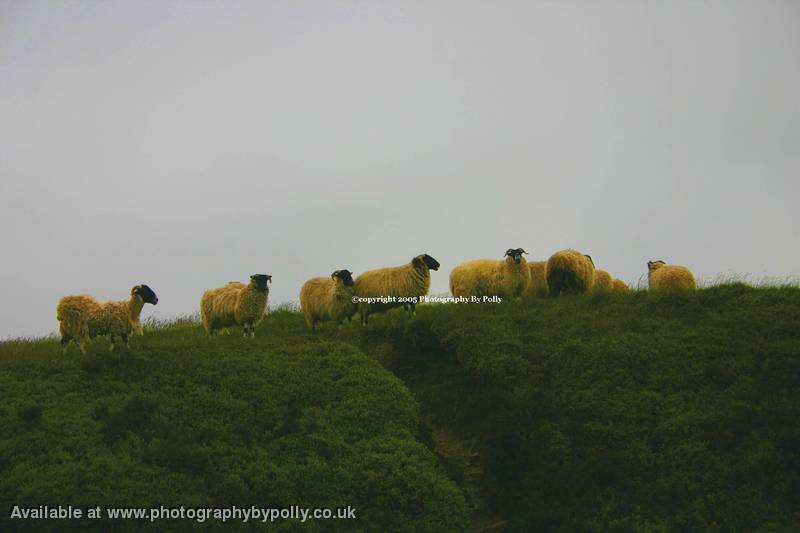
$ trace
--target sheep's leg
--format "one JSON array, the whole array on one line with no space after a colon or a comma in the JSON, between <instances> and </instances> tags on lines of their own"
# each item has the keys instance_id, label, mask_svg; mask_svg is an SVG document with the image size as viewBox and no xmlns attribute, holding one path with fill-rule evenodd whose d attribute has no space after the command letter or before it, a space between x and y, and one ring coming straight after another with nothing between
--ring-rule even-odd
<instances>
[{"instance_id":1,"label":"sheep's leg","mask_svg":"<svg viewBox=\"0 0 800 533\"><path fill-rule=\"evenodd\" d=\"M245 339L248 335L249 323L244 323L243 326L243 333L242 335Z\"/></svg>"},{"instance_id":2,"label":"sheep's leg","mask_svg":"<svg viewBox=\"0 0 800 533\"><path fill-rule=\"evenodd\" d=\"M81 341L77 341L79 347L83 355L84 353L84 356L87 352L85 346L85 341L83 340L79 340Z\"/></svg>"},{"instance_id":3,"label":"sheep's leg","mask_svg":"<svg viewBox=\"0 0 800 533\"><path fill-rule=\"evenodd\" d=\"M130 350L129 338L128 334L122 334L121 336L123 341L125 342L126 348L126 349Z\"/></svg>"},{"instance_id":4,"label":"sheep's leg","mask_svg":"<svg viewBox=\"0 0 800 533\"><path fill-rule=\"evenodd\" d=\"M255 338L255 322L252 322L250 325L250 336L251 338Z\"/></svg>"},{"instance_id":5,"label":"sheep's leg","mask_svg":"<svg viewBox=\"0 0 800 533\"><path fill-rule=\"evenodd\" d=\"M115 337L116 336L112 335L110 337L110 344L109 351L112 352L114 351L115 347Z\"/></svg>"},{"instance_id":6,"label":"sheep's leg","mask_svg":"<svg viewBox=\"0 0 800 533\"><path fill-rule=\"evenodd\" d=\"M415 304L413 303L409 303L408 306L408 311L409 317L413 317L415 314Z\"/></svg>"},{"instance_id":7,"label":"sheep's leg","mask_svg":"<svg viewBox=\"0 0 800 533\"><path fill-rule=\"evenodd\" d=\"M70 340L70 338L68 335L64 335L63 337L62 335L61 342L60 340L62 351L62 355L65 355L67 351L67 347Z\"/></svg>"}]
</instances>

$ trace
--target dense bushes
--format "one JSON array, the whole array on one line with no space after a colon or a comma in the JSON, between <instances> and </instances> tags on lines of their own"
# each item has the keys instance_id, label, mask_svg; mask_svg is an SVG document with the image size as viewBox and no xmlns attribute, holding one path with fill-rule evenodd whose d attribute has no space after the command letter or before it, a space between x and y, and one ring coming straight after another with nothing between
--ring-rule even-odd
<instances>
[{"instance_id":1,"label":"dense bushes","mask_svg":"<svg viewBox=\"0 0 800 533\"><path fill-rule=\"evenodd\" d=\"M55 505L140 507L183 506L345 507L354 506L358 522L317 521L303 530L395 530L412 528L422 532L463 529L466 517L463 495L444 475L431 452L414 439L418 429L417 404L401 382L351 345L279 339L253 344L231 337L208 342L200 335L191 343L192 331L165 330L143 338L134 353L111 357L98 345L86 356L58 356L56 351L16 358L7 346L0 354L2 396L0 412L0 494L3 530L40 530L46 524L59 530L88 525L76 522L50 523L8 520L11 506ZM147 522L105 524L93 521L95 529L146 527ZM198 523L161 523L161 529L198 527ZM215 530L220 523L206 522L203 526ZM286 522L280 525L295 530L299 524Z\"/></svg>"},{"instance_id":2,"label":"dense bushes","mask_svg":"<svg viewBox=\"0 0 800 533\"><path fill-rule=\"evenodd\" d=\"M489 503L486 512L508 519L512 531L704 531L783 530L800 521L800 388L800 291L793 289L752 289L742 285L691 292L602 294L510 305L428 307L420 309L418 322L412 325L390 317L376 325L375 337L400 339L396 353L385 355L385 362L407 377L434 425L446 427L469 441L478 441L484 457L481 485ZM433 386L422 377L427 372L436 372L439 392L446 386L460 391L462 408L455 412L453 401L444 407L428 396Z\"/></svg>"},{"instance_id":3,"label":"dense bushes","mask_svg":"<svg viewBox=\"0 0 800 533\"><path fill-rule=\"evenodd\" d=\"M92 347L88 356L59 357L56 342L0 344L0 501L5 511L11 503L72 503L76 505L251 504L357 507L360 527L369 530L455 531L465 527L466 508L471 509L472 530L491 525L513 531L785 531L800 523L800 300L800 290L735 285L685 292L601 293L509 304L420 306L412 321L399 310L379 316L367 327L324 328L311 334L298 313L284 312L269 316L252 344L230 335L207 342L197 325L186 323L134 339L134 353L109 357L103 345ZM353 525L319 522L311 527L348 529ZM376 360L402 379L416 398Z\"/></svg>"}]
</instances>

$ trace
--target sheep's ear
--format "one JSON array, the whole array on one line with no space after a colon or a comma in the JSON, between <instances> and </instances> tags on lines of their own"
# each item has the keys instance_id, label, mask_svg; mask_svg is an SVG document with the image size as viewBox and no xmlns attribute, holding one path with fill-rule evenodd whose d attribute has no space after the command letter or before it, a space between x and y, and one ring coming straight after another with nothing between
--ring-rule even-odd
<instances>
[{"instance_id":1,"label":"sheep's ear","mask_svg":"<svg viewBox=\"0 0 800 533\"><path fill-rule=\"evenodd\" d=\"M337 278L340 273L340 271L338 270L336 271L334 271L331 275L331 277L334 281Z\"/></svg>"},{"instance_id":2,"label":"sheep's ear","mask_svg":"<svg viewBox=\"0 0 800 533\"><path fill-rule=\"evenodd\" d=\"M413 258L412 263L415 267L417 267L421 266L424 262L423 256L417 256Z\"/></svg>"},{"instance_id":3,"label":"sheep's ear","mask_svg":"<svg viewBox=\"0 0 800 533\"><path fill-rule=\"evenodd\" d=\"M528 252L521 248L520 249L519 247L518 252L520 252L520 254L526 254L527 256Z\"/></svg>"},{"instance_id":4,"label":"sheep's ear","mask_svg":"<svg viewBox=\"0 0 800 533\"><path fill-rule=\"evenodd\" d=\"M504 256L509 256L513 255L515 250L513 249L509 249L505 252Z\"/></svg>"}]
</instances>

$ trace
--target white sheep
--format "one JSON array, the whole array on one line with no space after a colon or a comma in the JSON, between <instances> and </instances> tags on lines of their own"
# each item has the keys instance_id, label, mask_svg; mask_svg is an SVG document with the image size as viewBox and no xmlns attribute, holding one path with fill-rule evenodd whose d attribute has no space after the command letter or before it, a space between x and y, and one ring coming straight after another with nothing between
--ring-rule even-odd
<instances>
[{"instance_id":1,"label":"white sheep","mask_svg":"<svg viewBox=\"0 0 800 533\"><path fill-rule=\"evenodd\" d=\"M302 286L299 299L302 310L307 323L316 330L316 323L331 320L335 321L340 327L344 320L348 319L358 310L354 300L355 292L352 274L349 270L336 270L331 274L330 278L318 277L310 279Z\"/></svg>"},{"instance_id":2,"label":"white sheep","mask_svg":"<svg viewBox=\"0 0 800 533\"><path fill-rule=\"evenodd\" d=\"M267 283L271 282L272 276L263 274L255 274L250 277L249 285L245 285L238 282L230 282L226 286L205 291L201 299L201 320L207 334L212 337L219 329L236 325L243 325L243 336L255 337L255 326L264 316L267 306L269 288Z\"/></svg>"},{"instance_id":3,"label":"white sheep","mask_svg":"<svg viewBox=\"0 0 800 533\"><path fill-rule=\"evenodd\" d=\"M146 284L132 287L130 299L125 301L116 301L98 302L94 297L87 295L64 296L57 305L57 315L61 337L62 352L66 353L67 347L70 341L75 341L82 352L86 354L85 341L96 336L109 335L111 340L110 351L114 350L116 337L121 337L129 348L129 335L133 330L141 333L140 314L145 303L156 305L158 301L156 294Z\"/></svg>"},{"instance_id":4,"label":"white sheep","mask_svg":"<svg viewBox=\"0 0 800 533\"><path fill-rule=\"evenodd\" d=\"M563 293L582 293L591 289L594 285L595 267L591 257L572 249L566 249L555 253L548 259L546 268L548 288L551 296L557 296Z\"/></svg>"},{"instance_id":5,"label":"white sheep","mask_svg":"<svg viewBox=\"0 0 800 533\"><path fill-rule=\"evenodd\" d=\"M612 276L607 271L598 269L595 273L593 285L593 290L598 291L610 291L614 288L613 280Z\"/></svg>"},{"instance_id":6,"label":"white sheep","mask_svg":"<svg viewBox=\"0 0 800 533\"><path fill-rule=\"evenodd\" d=\"M667 265L664 261L659 260L655 261L648 261L648 284L650 289L696 289L696 281L691 271L684 266L676 265Z\"/></svg>"},{"instance_id":7,"label":"white sheep","mask_svg":"<svg viewBox=\"0 0 800 533\"><path fill-rule=\"evenodd\" d=\"M628 285L623 280L616 278L614 278L612 282L612 287L614 291L628 291L629 289Z\"/></svg>"},{"instance_id":8,"label":"white sheep","mask_svg":"<svg viewBox=\"0 0 800 533\"><path fill-rule=\"evenodd\" d=\"M529 261L528 265L530 276L529 284L523 295L523 299L528 300L533 300L547 295L548 289L546 275L546 261L537 261L533 262Z\"/></svg>"},{"instance_id":9,"label":"white sheep","mask_svg":"<svg viewBox=\"0 0 800 533\"><path fill-rule=\"evenodd\" d=\"M406 265L376 269L362 273L355 281L355 294L360 299L358 306L362 324L367 324L369 315L373 313L387 310L394 307L403 306L409 315L413 316L415 312L415 304L409 300L427 295L431 284L430 270L438 270L441 264L428 254L422 254L415 257ZM385 298L384 302L372 302L360 301L367 298Z\"/></svg>"},{"instance_id":10,"label":"white sheep","mask_svg":"<svg viewBox=\"0 0 800 533\"><path fill-rule=\"evenodd\" d=\"M504 300L512 300L521 296L526 290L530 282L530 274L528 265L522 254L528 254L523 248L507 249L503 260L482 259L467 261L455 267L452 271L450 277L450 287L453 297L470 297L499 296Z\"/></svg>"}]
</instances>

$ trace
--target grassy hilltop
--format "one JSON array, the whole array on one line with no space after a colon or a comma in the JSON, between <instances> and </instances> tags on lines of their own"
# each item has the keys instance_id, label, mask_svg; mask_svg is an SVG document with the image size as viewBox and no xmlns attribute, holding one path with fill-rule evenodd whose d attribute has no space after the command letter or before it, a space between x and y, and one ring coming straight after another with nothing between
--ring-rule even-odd
<instances>
[{"instance_id":1,"label":"grassy hilltop","mask_svg":"<svg viewBox=\"0 0 800 533\"><path fill-rule=\"evenodd\" d=\"M525 303L421 306L412 321L399 310L377 316L366 329L352 323L339 331L329 325L312 334L298 312L276 312L259 325L255 341L226 335L209 342L198 325L187 321L147 329L146 336L132 338L132 353L107 354L107 340L94 342L85 357L74 347L63 357L55 340L0 342L0 530L41 530L42 523L7 520L10 505L194 506L247 505L330 507L355 506L359 520L282 524L287 530L446 531L787 531L800 521L800 288L750 288L740 284L676 293L605 293ZM188 522L159 522L159 530L190 530L198 525ZM113 523L114 531L141 528L143 523ZM55 531L84 525L48 523Z\"/></svg>"}]
</instances>

